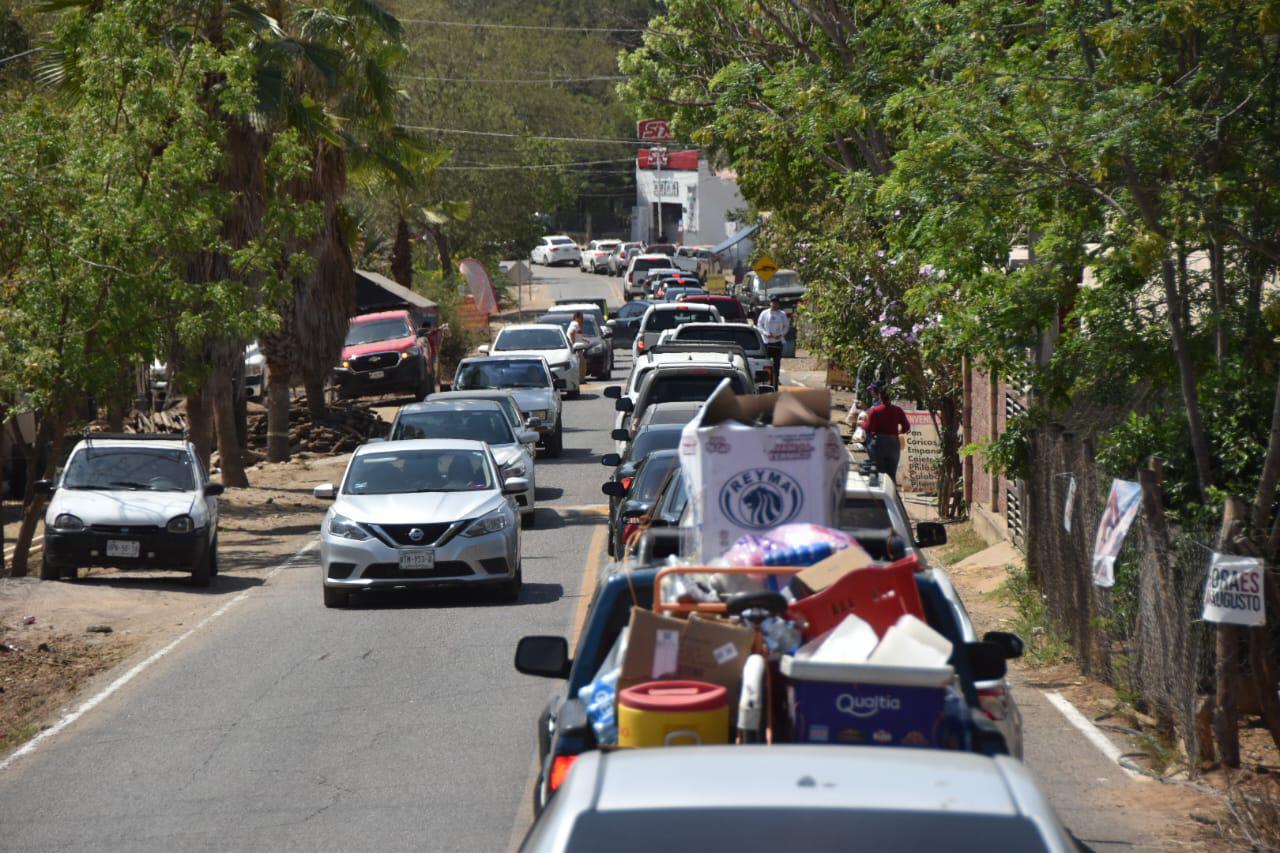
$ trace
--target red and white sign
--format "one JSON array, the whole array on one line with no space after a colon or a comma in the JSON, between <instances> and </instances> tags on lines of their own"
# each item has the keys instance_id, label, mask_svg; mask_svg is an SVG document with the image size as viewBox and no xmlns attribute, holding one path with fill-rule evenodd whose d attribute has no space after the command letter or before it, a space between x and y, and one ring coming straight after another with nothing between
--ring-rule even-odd
<instances>
[{"instance_id":1,"label":"red and white sign","mask_svg":"<svg viewBox=\"0 0 1280 853\"><path fill-rule=\"evenodd\" d=\"M650 119L637 121L637 138L642 141L659 142L671 139L671 135L668 121L664 119Z\"/></svg>"},{"instance_id":2,"label":"red and white sign","mask_svg":"<svg viewBox=\"0 0 1280 853\"><path fill-rule=\"evenodd\" d=\"M673 151L643 148L638 151L637 166L641 169L656 169L696 171L699 163L699 152L695 149Z\"/></svg>"}]
</instances>

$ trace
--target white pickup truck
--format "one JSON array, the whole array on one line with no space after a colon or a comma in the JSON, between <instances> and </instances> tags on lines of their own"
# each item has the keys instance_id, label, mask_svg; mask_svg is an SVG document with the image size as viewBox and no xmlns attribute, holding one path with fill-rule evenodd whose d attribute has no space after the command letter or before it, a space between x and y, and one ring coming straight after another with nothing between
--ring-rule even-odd
<instances>
[{"instance_id":1,"label":"white pickup truck","mask_svg":"<svg viewBox=\"0 0 1280 853\"><path fill-rule=\"evenodd\" d=\"M705 282L707 277L712 257L710 249L706 247L690 246L679 246L672 260L674 266L698 276L699 280Z\"/></svg>"}]
</instances>

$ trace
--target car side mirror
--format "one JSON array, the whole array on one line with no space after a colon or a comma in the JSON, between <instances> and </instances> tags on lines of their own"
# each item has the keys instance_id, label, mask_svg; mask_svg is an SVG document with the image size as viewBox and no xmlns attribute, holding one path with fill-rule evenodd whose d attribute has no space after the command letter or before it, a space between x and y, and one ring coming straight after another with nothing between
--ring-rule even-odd
<instances>
[{"instance_id":1,"label":"car side mirror","mask_svg":"<svg viewBox=\"0 0 1280 853\"><path fill-rule=\"evenodd\" d=\"M575 352L581 352L586 351L589 347L588 343L582 342L575 342L572 347Z\"/></svg>"},{"instance_id":2,"label":"car side mirror","mask_svg":"<svg viewBox=\"0 0 1280 853\"><path fill-rule=\"evenodd\" d=\"M490 344L481 344L476 350L482 355L488 355L490 351Z\"/></svg>"},{"instance_id":3,"label":"car side mirror","mask_svg":"<svg viewBox=\"0 0 1280 853\"><path fill-rule=\"evenodd\" d=\"M515 477L504 480L502 490L504 494L510 495L523 493L528 489L529 483L526 478Z\"/></svg>"},{"instance_id":4,"label":"car side mirror","mask_svg":"<svg viewBox=\"0 0 1280 853\"><path fill-rule=\"evenodd\" d=\"M623 413L631 413L634 409L634 402L628 398L620 398L615 401L615 411Z\"/></svg>"},{"instance_id":5,"label":"car side mirror","mask_svg":"<svg viewBox=\"0 0 1280 853\"><path fill-rule=\"evenodd\" d=\"M918 546L924 548L944 545L948 541L946 528L943 524L936 522L918 522L916 529L916 541Z\"/></svg>"},{"instance_id":6,"label":"car side mirror","mask_svg":"<svg viewBox=\"0 0 1280 853\"><path fill-rule=\"evenodd\" d=\"M602 337L607 338L611 338L613 334L613 328L606 323L606 327L601 330ZM610 323L613 321L609 321Z\"/></svg>"},{"instance_id":7,"label":"car side mirror","mask_svg":"<svg viewBox=\"0 0 1280 853\"><path fill-rule=\"evenodd\" d=\"M611 399L620 399L622 395L622 390L621 386L615 386L607 386L604 390L604 397Z\"/></svg>"},{"instance_id":8,"label":"car side mirror","mask_svg":"<svg viewBox=\"0 0 1280 853\"><path fill-rule=\"evenodd\" d=\"M768 384L760 384L756 386L757 394L763 395L766 394L776 393L776 387Z\"/></svg>"},{"instance_id":9,"label":"car side mirror","mask_svg":"<svg viewBox=\"0 0 1280 853\"><path fill-rule=\"evenodd\" d=\"M619 465L621 461L621 457L617 452L604 454L601 459L601 464L607 467L615 467Z\"/></svg>"},{"instance_id":10,"label":"car side mirror","mask_svg":"<svg viewBox=\"0 0 1280 853\"><path fill-rule=\"evenodd\" d=\"M205 497L212 497L222 495L226 489L223 483L207 483L202 490Z\"/></svg>"},{"instance_id":11,"label":"car side mirror","mask_svg":"<svg viewBox=\"0 0 1280 853\"><path fill-rule=\"evenodd\" d=\"M1024 642L1018 635L1010 632L992 631L983 635L982 642L1002 647L1006 660L1021 658L1024 652Z\"/></svg>"},{"instance_id":12,"label":"car side mirror","mask_svg":"<svg viewBox=\"0 0 1280 853\"><path fill-rule=\"evenodd\" d=\"M34 485L34 490L36 494L49 496L55 493L56 487L54 481L50 480L37 480Z\"/></svg>"},{"instance_id":13,"label":"car side mirror","mask_svg":"<svg viewBox=\"0 0 1280 853\"><path fill-rule=\"evenodd\" d=\"M555 378L553 381L554 388L557 390L563 390L567 389L567 383L565 379Z\"/></svg>"},{"instance_id":14,"label":"car side mirror","mask_svg":"<svg viewBox=\"0 0 1280 853\"><path fill-rule=\"evenodd\" d=\"M620 513L621 518L629 520L634 520L644 517L648 512L649 508L644 504L637 501L630 501L621 508Z\"/></svg>"},{"instance_id":15,"label":"car side mirror","mask_svg":"<svg viewBox=\"0 0 1280 853\"><path fill-rule=\"evenodd\" d=\"M544 425L541 418L536 416L529 416L525 422L525 427L529 429L535 429Z\"/></svg>"},{"instance_id":16,"label":"car side mirror","mask_svg":"<svg viewBox=\"0 0 1280 853\"><path fill-rule=\"evenodd\" d=\"M606 495L611 497L620 498L624 496L626 491L620 481L610 480L602 484L601 488L601 492Z\"/></svg>"},{"instance_id":17,"label":"car side mirror","mask_svg":"<svg viewBox=\"0 0 1280 853\"><path fill-rule=\"evenodd\" d=\"M384 443L392 439L388 437L373 437L366 439L365 444Z\"/></svg>"},{"instance_id":18,"label":"car side mirror","mask_svg":"<svg viewBox=\"0 0 1280 853\"><path fill-rule=\"evenodd\" d=\"M969 661L972 674L975 681L988 681L999 680L1007 674L1007 667L1005 649L996 642L966 642L964 649Z\"/></svg>"},{"instance_id":19,"label":"car side mirror","mask_svg":"<svg viewBox=\"0 0 1280 853\"><path fill-rule=\"evenodd\" d=\"M336 496L336 489L335 485L331 483L320 485L313 488L313 497L319 499L326 499L333 500Z\"/></svg>"},{"instance_id":20,"label":"car side mirror","mask_svg":"<svg viewBox=\"0 0 1280 853\"><path fill-rule=\"evenodd\" d=\"M525 444L536 444L539 438L539 436L537 432L533 430L522 430L517 434L518 442Z\"/></svg>"},{"instance_id":21,"label":"car side mirror","mask_svg":"<svg viewBox=\"0 0 1280 853\"><path fill-rule=\"evenodd\" d=\"M571 668L571 660L569 656L568 642L565 638L556 636L527 636L520 639L517 646L514 663L517 671L523 674L541 677L563 679L569 676Z\"/></svg>"},{"instance_id":22,"label":"car side mirror","mask_svg":"<svg viewBox=\"0 0 1280 853\"><path fill-rule=\"evenodd\" d=\"M610 319L605 322L606 327L610 330L616 328L617 323L617 319Z\"/></svg>"},{"instance_id":23,"label":"car side mirror","mask_svg":"<svg viewBox=\"0 0 1280 853\"><path fill-rule=\"evenodd\" d=\"M611 431L610 436L612 440L624 442L630 441L631 436L628 430L623 428L616 428Z\"/></svg>"}]
</instances>

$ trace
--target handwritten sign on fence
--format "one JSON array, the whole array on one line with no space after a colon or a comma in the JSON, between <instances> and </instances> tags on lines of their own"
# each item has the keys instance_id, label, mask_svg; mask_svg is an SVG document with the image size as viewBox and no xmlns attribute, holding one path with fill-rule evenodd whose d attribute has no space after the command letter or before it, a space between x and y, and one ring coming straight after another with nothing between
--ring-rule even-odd
<instances>
[{"instance_id":1,"label":"handwritten sign on fence","mask_svg":"<svg viewBox=\"0 0 1280 853\"><path fill-rule=\"evenodd\" d=\"M1262 559L1214 553L1205 587L1203 617L1205 621L1253 626L1265 625L1264 566Z\"/></svg>"},{"instance_id":2,"label":"handwritten sign on fence","mask_svg":"<svg viewBox=\"0 0 1280 853\"><path fill-rule=\"evenodd\" d=\"M900 460L896 483L900 491L924 494L937 494L938 469L942 456L940 439L929 411L906 411L912 430L906 436L906 447Z\"/></svg>"}]
</instances>

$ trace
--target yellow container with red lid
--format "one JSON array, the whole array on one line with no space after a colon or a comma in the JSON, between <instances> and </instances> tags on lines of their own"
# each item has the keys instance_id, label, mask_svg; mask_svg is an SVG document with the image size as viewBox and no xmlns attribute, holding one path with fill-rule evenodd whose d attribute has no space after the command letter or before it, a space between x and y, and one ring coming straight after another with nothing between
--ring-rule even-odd
<instances>
[{"instance_id":1,"label":"yellow container with red lid","mask_svg":"<svg viewBox=\"0 0 1280 853\"><path fill-rule=\"evenodd\" d=\"M670 680L643 683L620 691L618 702L618 746L623 747L644 747L707 744L724 744L729 742L729 710L727 690L722 686L699 681Z\"/></svg>"}]
</instances>

